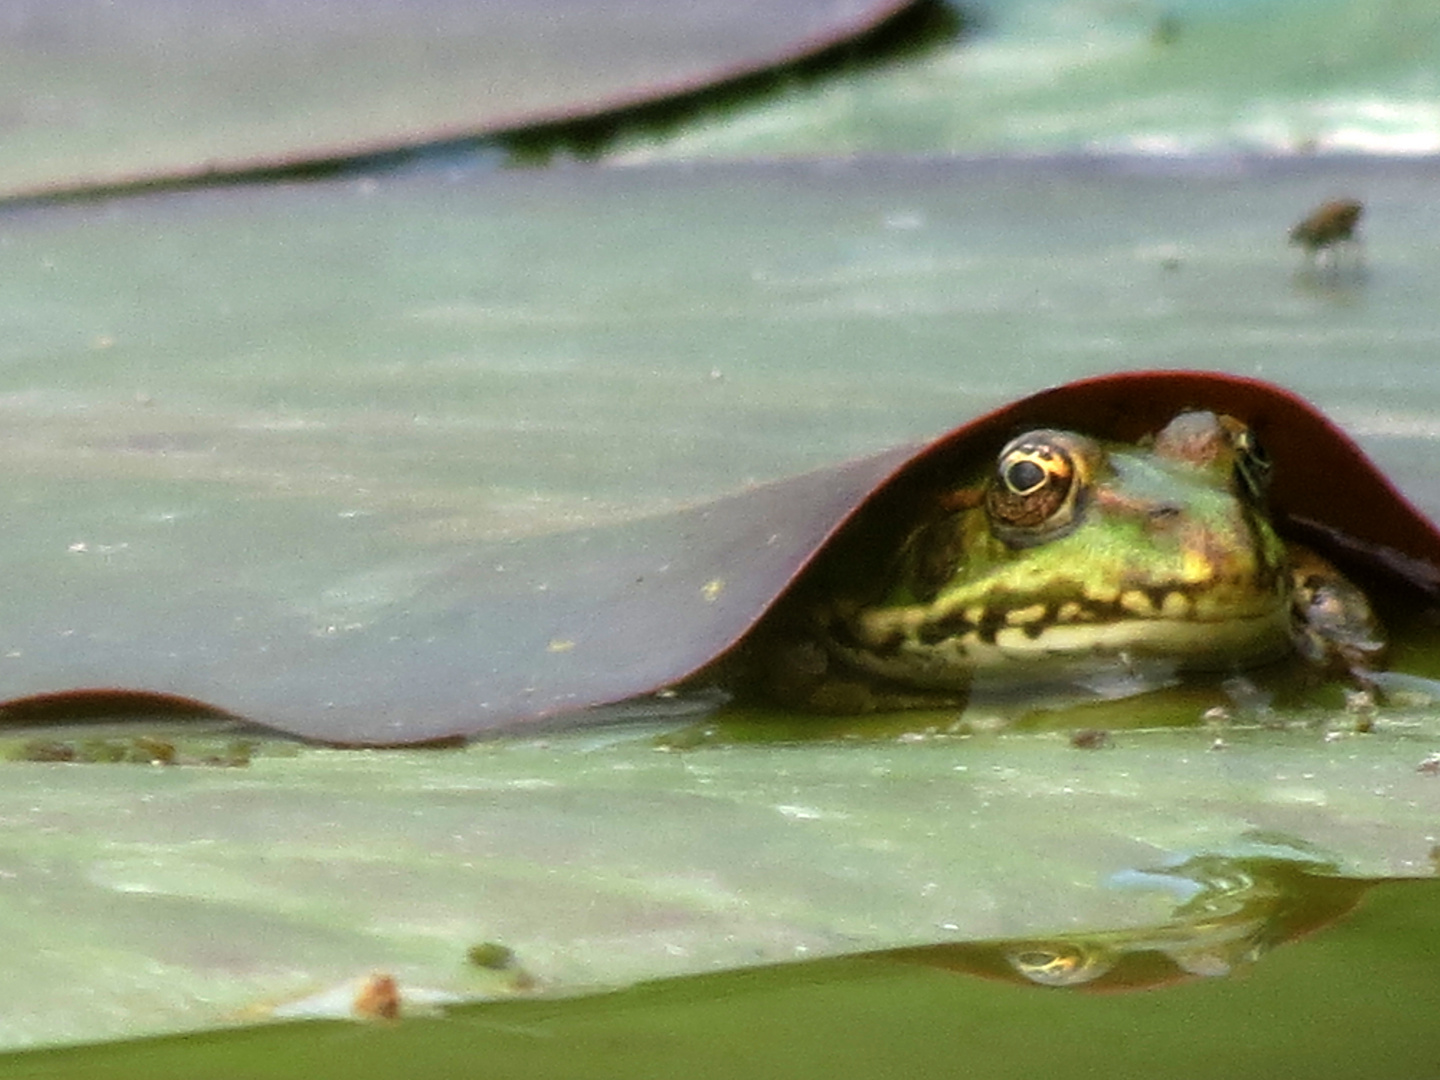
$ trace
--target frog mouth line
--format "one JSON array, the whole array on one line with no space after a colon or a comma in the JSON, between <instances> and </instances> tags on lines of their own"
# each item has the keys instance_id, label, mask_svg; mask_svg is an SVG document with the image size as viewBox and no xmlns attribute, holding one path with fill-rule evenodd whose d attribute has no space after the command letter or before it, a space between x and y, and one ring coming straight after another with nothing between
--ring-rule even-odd
<instances>
[{"instance_id":1,"label":"frog mouth line","mask_svg":"<svg viewBox=\"0 0 1440 1080\"><path fill-rule=\"evenodd\" d=\"M998 619L955 622L949 616L926 622L916 610L865 612L863 627L831 635L832 646L850 664L883 677L928 687L952 688L989 677L1073 677L1099 667L1124 667L1142 659L1161 658L1193 671L1225 670L1238 665L1249 667L1280 659L1293 649L1289 607L1270 596L1240 611L1228 606L1210 617L1197 616L1191 604L1179 616L1180 605L1146 597L1146 604L1116 602L1105 609L1104 617L1062 618L1069 601L1013 609Z\"/></svg>"},{"instance_id":2,"label":"frog mouth line","mask_svg":"<svg viewBox=\"0 0 1440 1080\"><path fill-rule=\"evenodd\" d=\"M936 604L865 610L855 620L830 627L850 646L881 656L892 655L909 647L938 645L951 640L996 647L1003 637L1013 642L1020 636L1038 642L1058 629L1099 630L1111 625L1161 623L1190 624L1207 631L1230 621L1264 617L1287 606L1278 575L1266 573L1258 581L1237 580L1219 588L1214 580L1196 584L1102 589L1060 589L1060 598L1027 600L1023 597L1006 597L1003 602L979 602L937 610Z\"/></svg>"}]
</instances>

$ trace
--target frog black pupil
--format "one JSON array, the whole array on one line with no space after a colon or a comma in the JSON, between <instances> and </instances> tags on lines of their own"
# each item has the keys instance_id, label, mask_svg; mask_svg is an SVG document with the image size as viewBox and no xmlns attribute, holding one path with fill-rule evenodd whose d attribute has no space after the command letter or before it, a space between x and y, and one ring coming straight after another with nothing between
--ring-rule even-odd
<instances>
[{"instance_id":1,"label":"frog black pupil","mask_svg":"<svg viewBox=\"0 0 1440 1080\"><path fill-rule=\"evenodd\" d=\"M1032 461L1025 460L1011 464L1006 473L1006 481L1011 490L1019 494L1025 494L1031 492L1040 487L1046 476L1045 472L1039 465Z\"/></svg>"}]
</instances>

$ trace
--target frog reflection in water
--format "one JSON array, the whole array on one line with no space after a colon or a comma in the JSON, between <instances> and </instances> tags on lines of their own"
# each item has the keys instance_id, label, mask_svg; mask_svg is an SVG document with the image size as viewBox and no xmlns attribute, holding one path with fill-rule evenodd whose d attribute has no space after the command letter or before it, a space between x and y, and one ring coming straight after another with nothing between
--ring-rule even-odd
<instances>
[{"instance_id":1,"label":"frog reflection in water","mask_svg":"<svg viewBox=\"0 0 1440 1080\"><path fill-rule=\"evenodd\" d=\"M845 713L960 704L979 688L1014 693L1045 685L1131 683L1128 693L1162 683L1182 671L1235 672L1292 655L1363 683L1383 651L1383 639L1364 594L1316 553L1280 539L1267 516L1265 502L1271 464L1246 425L1231 417L1198 411L1183 413L1138 445L1114 445L1068 431L1033 430L1010 441L974 483L937 495L880 572L824 568L784 606L764 637L763 677L768 695L810 710Z\"/></svg>"}]
</instances>

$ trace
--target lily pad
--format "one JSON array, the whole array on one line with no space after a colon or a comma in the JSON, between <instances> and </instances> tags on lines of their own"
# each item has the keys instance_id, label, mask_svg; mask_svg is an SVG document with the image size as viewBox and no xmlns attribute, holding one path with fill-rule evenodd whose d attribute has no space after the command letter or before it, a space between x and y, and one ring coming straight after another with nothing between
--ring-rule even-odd
<instances>
[{"instance_id":1,"label":"lily pad","mask_svg":"<svg viewBox=\"0 0 1440 1080\"><path fill-rule=\"evenodd\" d=\"M734 573L735 552L756 547L736 521L781 552L808 552L908 450L667 518L643 516L738 484L954 424L1007 387L1090 370L1206 359L1284 379L1337 411L1422 508L1436 505L1431 455L1414 452L1430 423L1421 371L1435 315L1419 301L1429 266L1394 228L1423 214L1429 165L1269 163L1222 175L1058 162L1049 167L941 164L403 178L16 211L4 223L18 305L6 373L8 497L15 508L2 678L7 698L107 688L180 696L330 741L397 742L465 734L652 689L679 678L734 640L796 569L792 557ZM1368 269L1334 274L1302 266L1282 245L1284 209L1336 184L1364 184L1377 208ZM1289 481L1317 520L1348 506L1345 531L1363 530L1378 480L1342 475L1298 449ZM680 583L670 608L616 606L624 595L654 590L669 574ZM714 636L689 644L676 628L724 608L733 612ZM1384 528L1373 539L1425 560L1434 553ZM559 525L634 518L619 529L565 534ZM681 231L707 241L678 260L668 235ZM118 279L138 281L140 304L113 293ZM581 639L607 642L601 661L588 658ZM817 326L849 338L816 345Z\"/></svg>"},{"instance_id":2,"label":"lily pad","mask_svg":"<svg viewBox=\"0 0 1440 1080\"><path fill-rule=\"evenodd\" d=\"M449 1014L363 1028L317 1023L20 1054L3 1062L15 1076L188 1077L200 1073L238 1077L387 1077L420 1070L441 1076L482 1060L491 1071L562 1078L662 1077L702 1068L716 1076L861 1078L895 1068L917 1075L946 1075L961 1058L968 1073L996 1079L1034 1076L1036 1031L1066 1049L1046 1070L1062 1080L1098 1075L1138 1078L1153 1075L1157 1058L1184 1061L1188 1077L1222 1080L1247 1069L1298 1070L1336 1080L1373 1076L1377 1067L1393 1075L1425 1075L1437 1060L1427 1021L1437 1006L1435 984L1424 961L1437 939L1425 918L1438 899L1434 882L1375 887L1358 916L1236 981L1212 980L1164 994L1084 996L1030 988L1001 987L923 966L907 955L846 958L672 980L587 999L475 1005ZM1384 1030L1381 1042L1355 1037L1360 1031ZM1366 971L1374 984L1334 973Z\"/></svg>"},{"instance_id":3,"label":"lily pad","mask_svg":"<svg viewBox=\"0 0 1440 1080\"><path fill-rule=\"evenodd\" d=\"M16 195L293 166L585 116L681 93L795 60L872 29L908 5L898 0L798 0L760 4L535 2L454 0L336 2L323 0L277 5L241 0L137 0L115 5L84 0L17 0L7 5L0 31L0 107L8 147L0 173L0 195Z\"/></svg>"},{"instance_id":4,"label":"lily pad","mask_svg":"<svg viewBox=\"0 0 1440 1080\"><path fill-rule=\"evenodd\" d=\"M666 975L908 945L1071 936L1128 929L1153 942L1199 892L1217 888L1243 906L1265 882L1246 883L1244 859L1280 857L1322 873L1370 876L1430 875L1440 780L1417 767L1440 736L1432 719L1393 720L1376 733L1327 739L1320 729L1230 731L1223 751L1204 732L1130 733L1103 751L1076 750L1057 734L657 751L649 729L483 744L460 751L258 753L247 768L5 764L0 812L13 826L0 854L9 964L28 992L5 1012L0 1037L6 1047L245 1022L286 1002L379 970L405 987L461 997L513 994L466 960L472 945L501 941L541 990L571 994Z\"/></svg>"}]
</instances>

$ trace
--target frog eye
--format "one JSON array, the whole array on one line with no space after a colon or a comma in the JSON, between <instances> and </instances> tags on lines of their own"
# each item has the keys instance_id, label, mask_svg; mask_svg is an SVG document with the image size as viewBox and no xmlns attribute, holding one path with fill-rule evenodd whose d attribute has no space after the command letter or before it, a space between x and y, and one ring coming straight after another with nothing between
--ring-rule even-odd
<instances>
[{"instance_id":1,"label":"frog eye","mask_svg":"<svg viewBox=\"0 0 1440 1080\"><path fill-rule=\"evenodd\" d=\"M1039 431L1021 436L1005 446L998 457L994 476L986 492L986 509L995 535L1011 546L1024 547L1050 540L1069 531L1078 521L1079 500L1088 478L1081 438L1061 432Z\"/></svg>"},{"instance_id":2,"label":"frog eye","mask_svg":"<svg viewBox=\"0 0 1440 1080\"><path fill-rule=\"evenodd\" d=\"M1027 454L1017 454L1003 467L1002 478L1010 494L1022 496L1031 495L1041 490L1053 477L1056 483L1068 483L1068 469L1063 460L1031 452Z\"/></svg>"},{"instance_id":3,"label":"frog eye","mask_svg":"<svg viewBox=\"0 0 1440 1080\"><path fill-rule=\"evenodd\" d=\"M1107 950L1090 948L1078 943L1038 943L1009 952L1007 958L1017 973L1040 985L1059 987L1082 985L1104 975L1114 966L1116 957Z\"/></svg>"}]
</instances>

